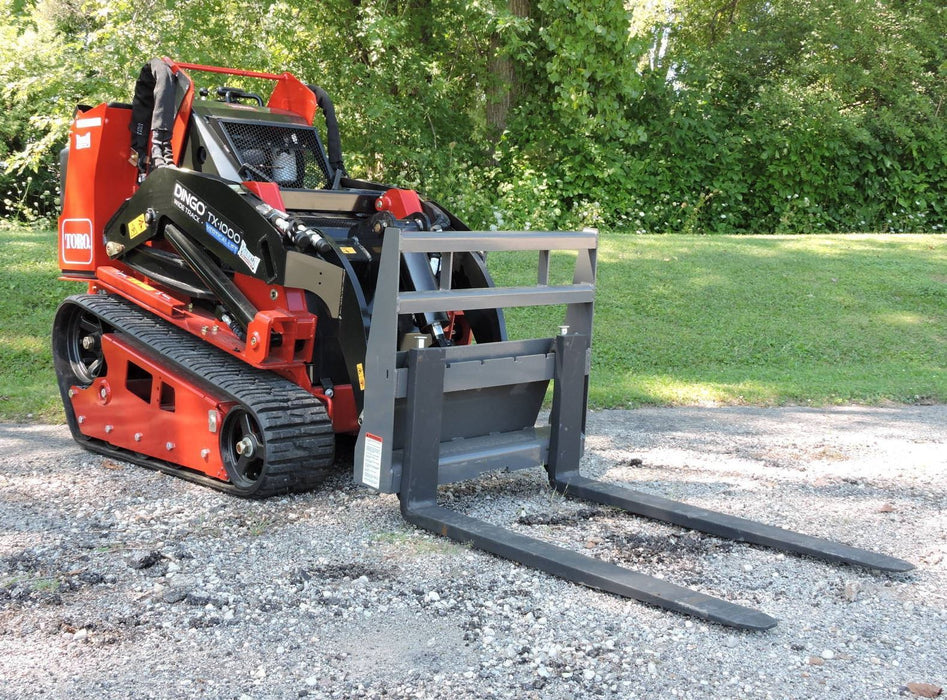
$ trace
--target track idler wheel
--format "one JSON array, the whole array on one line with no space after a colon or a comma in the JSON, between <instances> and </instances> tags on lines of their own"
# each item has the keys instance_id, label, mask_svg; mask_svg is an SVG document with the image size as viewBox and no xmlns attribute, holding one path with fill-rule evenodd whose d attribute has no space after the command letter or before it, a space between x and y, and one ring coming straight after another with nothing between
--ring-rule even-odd
<instances>
[{"instance_id":1,"label":"track idler wheel","mask_svg":"<svg viewBox=\"0 0 947 700\"><path fill-rule=\"evenodd\" d=\"M255 492L266 472L266 446L264 433L255 417L242 407L235 407L227 415L224 421L220 437L221 452L224 465L231 483L242 493L250 495Z\"/></svg>"},{"instance_id":2,"label":"track idler wheel","mask_svg":"<svg viewBox=\"0 0 947 700\"><path fill-rule=\"evenodd\" d=\"M72 383L85 387L90 385L97 378L106 374L107 369L101 343L102 336L105 330L101 319L77 306L69 306L65 310L60 337L62 356L67 362L61 369L67 370L73 379Z\"/></svg>"}]
</instances>

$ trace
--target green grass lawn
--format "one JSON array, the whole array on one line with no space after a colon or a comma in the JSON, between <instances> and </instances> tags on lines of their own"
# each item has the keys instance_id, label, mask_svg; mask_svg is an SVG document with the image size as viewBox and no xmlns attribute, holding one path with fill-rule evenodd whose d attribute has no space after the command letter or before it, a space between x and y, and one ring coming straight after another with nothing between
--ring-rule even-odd
<instances>
[{"instance_id":1,"label":"green grass lawn","mask_svg":"<svg viewBox=\"0 0 947 700\"><path fill-rule=\"evenodd\" d=\"M70 294L86 291L82 285L58 281L57 253L55 232L3 225L0 229L0 270L0 409L0 419L13 420L33 419L60 422L64 420L53 368L50 347L50 332L53 316L59 302Z\"/></svg>"},{"instance_id":2,"label":"green grass lawn","mask_svg":"<svg viewBox=\"0 0 947 700\"><path fill-rule=\"evenodd\" d=\"M597 407L750 403L768 405L947 401L947 235L850 235L730 237L646 236L610 233L600 239L591 401ZM3 252L0 305L0 420L62 420L49 347L49 332L56 305L67 295L84 291L82 285L57 281L55 233L8 226L0 229L0 248ZM553 335L561 317L552 309L511 309L506 316L514 338ZM536 254L490 254L489 265L499 284L533 283ZM554 256L554 272L561 276L569 255Z\"/></svg>"},{"instance_id":3,"label":"green grass lawn","mask_svg":"<svg viewBox=\"0 0 947 700\"><path fill-rule=\"evenodd\" d=\"M603 234L600 239L590 401L596 407L714 404L815 404L906 402L944 402L947 398L947 236L925 235L715 236L642 236L627 234ZM560 317L547 310L513 309L506 314L511 337L553 334ZM499 285L533 281L534 255L492 253L488 263Z\"/></svg>"}]
</instances>

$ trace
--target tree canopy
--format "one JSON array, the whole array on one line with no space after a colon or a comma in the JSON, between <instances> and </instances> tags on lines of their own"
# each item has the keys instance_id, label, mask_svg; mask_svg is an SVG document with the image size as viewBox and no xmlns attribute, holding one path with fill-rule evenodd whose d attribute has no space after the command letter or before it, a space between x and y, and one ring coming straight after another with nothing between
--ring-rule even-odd
<instances>
[{"instance_id":1,"label":"tree canopy","mask_svg":"<svg viewBox=\"0 0 947 700\"><path fill-rule=\"evenodd\" d=\"M947 223L947 11L939 0L477 0L323 0L317 3L294 0L0 0L7 17L0 46L0 211L23 218L56 214L58 155L76 104L128 100L139 67L157 54L187 61L296 74L327 89L337 103L348 170L355 175L415 187L454 209L474 226L557 228L592 226L660 232L942 231Z\"/></svg>"}]
</instances>

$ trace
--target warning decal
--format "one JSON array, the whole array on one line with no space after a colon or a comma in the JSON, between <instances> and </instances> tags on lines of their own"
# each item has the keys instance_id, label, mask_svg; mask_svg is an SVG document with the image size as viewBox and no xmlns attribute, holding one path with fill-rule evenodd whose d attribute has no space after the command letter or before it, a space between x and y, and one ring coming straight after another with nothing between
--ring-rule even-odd
<instances>
[{"instance_id":1,"label":"warning decal","mask_svg":"<svg viewBox=\"0 0 947 700\"><path fill-rule=\"evenodd\" d=\"M382 459L383 441L381 437L368 433L365 434L364 455L362 467L362 482L366 485L376 489L380 489L381 467Z\"/></svg>"},{"instance_id":2,"label":"warning decal","mask_svg":"<svg viewBox=\"0 0 947 700\"><path fill-rule=\"evenodd\" d=\"M135 238L145 232L148 228L145 214L141 214L131 221L127 226L129 238Z\"/></svg>"}]
</instances>

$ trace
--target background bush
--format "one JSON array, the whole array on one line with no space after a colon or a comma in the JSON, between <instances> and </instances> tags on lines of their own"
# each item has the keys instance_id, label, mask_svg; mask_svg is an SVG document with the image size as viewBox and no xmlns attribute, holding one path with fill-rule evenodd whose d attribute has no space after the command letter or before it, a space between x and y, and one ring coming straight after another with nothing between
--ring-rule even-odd
<instances>
[{"instance_id":1,"label":"background bush","mask_svg":"<svg viewBox=\"0 0 947 700\"><path fill-rule=\"evenodd\" d=\"M294 73L329 90L337 103L348 169L352 174L418 188L459 212L474 227L569 228L590 225L638 231L731 232L942 231L947 223L947 41L947 12L938 0L781 0L677 0L666 2L599 0L343 0L260 2L248 0L0 0L8 19L0 40L0 214L26 219L56 216L59 154L76 104L129 99L139 67L155 54L181 60Z\"/></svg>"}]
</instances>

